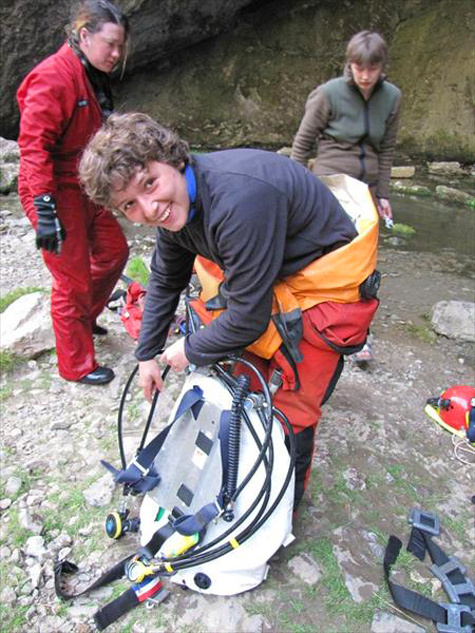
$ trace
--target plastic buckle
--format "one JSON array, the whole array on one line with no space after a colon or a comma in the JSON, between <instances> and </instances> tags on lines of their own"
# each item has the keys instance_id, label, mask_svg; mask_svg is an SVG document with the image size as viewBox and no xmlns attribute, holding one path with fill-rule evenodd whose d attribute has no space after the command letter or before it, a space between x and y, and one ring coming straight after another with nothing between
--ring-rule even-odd
<instances>
[{"instance_id":1,"label":"plastic buckle","mask_svg":"<svg viewBox=\"0 0 475 633\"><path fill-rule=\"evenodd\" d=\"M447 613L447 624L440 623L436 623L437 630L441 633L473 633L473 628L472 624L468 624L462 627L462 614L465 613L472 614L470 607L466 605L446 603L440 603L440 606L446 609Z\"/></svg>"},{"instance_id":2,"label":"plastic buckle","mask_svg":"<svg viewBox=\"0 0 475 633\"><path fill-rule=\"evenodd\" d=\"M170 594L168 590L161 588L158 592L151 597L146 600L146 605L145 605L148 610L152 609L160 605L163 601L167 599Z\"/></svg>"},{"instance_id":3,"label":"plastic buckle","mask_svg":"<svg viewBox=\"0 0 475 633\"><path fill-rule=\"evenodd\" d=\"M473 582L465 577L464 582L455 585L448 576L455 571L458 571L461 575L465 575L466 569L458 560L455 556L451 556L447 562L439 566L434 564L430 568L431 572L440 580L444 589L452 602L460 605L462 596L475 596L475 588Z\"/></svg>"},{"instance_id":4,"label":"plastic buckle","mask_svg":"<svg viewBox=\"0 0 475 633\"><path fill-rule=\"evenodd\" d=\"M408 523L413 525L413 527L432 535L438 535L440 531L440 526L439 517L433 513L424 511L416 508L412 508Z\"/></svg>"},{"instance_id":5,"label":"plastic buckle","mask_svg":"<svg viewBox=\"0 0 475 633\"><path fill-rule=\"evenodd\" d=\"M140 471L142 475L140 476L145 477L149 474L150 470L150 467L146 468L140 464L137 460L137 458L136 458L132 461L131 465L134 465Z\"/></svg>"}]
</instances>

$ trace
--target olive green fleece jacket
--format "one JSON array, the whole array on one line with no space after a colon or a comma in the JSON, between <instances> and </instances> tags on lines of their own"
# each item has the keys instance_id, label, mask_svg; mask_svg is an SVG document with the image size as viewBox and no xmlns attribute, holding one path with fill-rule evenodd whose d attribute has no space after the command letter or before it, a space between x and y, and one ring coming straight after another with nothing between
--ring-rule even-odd
<instances>
[{"instance_id":1,"label":"olive green fleece jacket","mask_svg":"<svg viewBox=\"0 0 475 633\"><path fill-rule=\"evenodd\" d=\"M291 158L306 166L316 146L317 150L313 170L317 176L343 173L352 176L368 184L376 197L388 198L390 174L392 165L400 111L401 91L383 78L376 85L369 99L365 100L348 70L344 76L333 79L319 86L310 93L306 104L305 113L293 142Z\"/></svg>"}]
</instances>

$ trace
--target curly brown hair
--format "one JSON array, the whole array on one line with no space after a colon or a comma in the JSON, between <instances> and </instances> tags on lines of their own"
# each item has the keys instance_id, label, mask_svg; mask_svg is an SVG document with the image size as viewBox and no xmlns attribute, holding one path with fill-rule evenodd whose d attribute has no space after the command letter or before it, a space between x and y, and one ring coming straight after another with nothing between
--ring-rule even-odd
<instances>
[{"instance_id":1,"label":"curly brown hair","mask_svg":"<svg viewBox=\"0 0 475 633\"><path fill-rule=\"evenodd\" d=\"M176 133L160 124L147 115L140 113L112 114L103 126L92 138L85 149L79 165L79 177L89 198L97 204L111 208L111 190L120 191L126 188L136 173L137 168L145 168L150 161L162 162L179 169L190 162L189 144L180 138Z\"/></svg>"}]
</instances>

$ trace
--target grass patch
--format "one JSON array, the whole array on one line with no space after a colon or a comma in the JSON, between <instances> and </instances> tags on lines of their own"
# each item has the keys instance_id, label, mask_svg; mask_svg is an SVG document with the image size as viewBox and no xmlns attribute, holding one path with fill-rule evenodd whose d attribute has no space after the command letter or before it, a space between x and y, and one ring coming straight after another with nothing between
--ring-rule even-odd
<instances>
[{"instance_id":1,"label":"grass patch","mask_svg":"<svg viewBox=\"0 0 475 633\"><path fill-rule=\"evenodd\" d=\"M48 501L52 502L56 507L43 511L42 514L44 521L44 535L46 541L50 540L50 534L52 530L57 530L68 533L71 536L76 537L79 529L83 528L92 523L101 522L105 520L106 513L104 508L98 508L87 505L82 490L74 488L66 488L50 495ZM95 548L97 549L104 541L105 533L101 530L97 530L88 537L82 548L89 553ZM69 522L74 517L78 518L71 526ZM84 483L84 489L88 487L90 483ZM63 494L66 489L67 495ZM96 480L97 476L92 479ZM77 550L81 549L80 545Z\"/></svg>"},{"instance_id":2,"label":"grass patch","mask_svg":"<svg viewBox=\"0 0 475 633\"><path fill-rule=\"evenodd\" d=\"M0 351L0 374L8 373L12 371L20 364L22 359L15 355L7 351L3 350L4 351Z\"/></svg>"},{"instance_id":3,"label":"grass patch","mask_svg":"<svg viewBox=\"0 0 475 633\"><path fill-rule=\"evenodd\" d=\"M406 472L406 467L401 464L388 465L387 470L394 480L393 485L393 489L399 490L402 494L406 495L412 501L416 502L420 500L420 496L415 486L409 483L403 476Z\"/></svg>"},{"instance_id":4,"label":"grass patch","mask_svg":"<svg viewBox=\"0 0 475 633\"><path fill-rule=\"evenodd\" d=\"M433 343L436 337L435 333L432 330L429 326L412 324L413 323L405 323L404 327L408 333L417 338L427 343Z\"/></svg>"},{"instance_id":5,"label":"grass patch","mask_svg":"<svg viewBox=\"0 0 475 633\"><path fill-rule=\"evenodd\" d=\"M136 256L129 261L127 268L126 275L139 282L145 287L148 283L150 274L149 270L144 261L141 257Z\"/></svg>"},{"instance_id":6,"label":"grass patch","mask_svg":"<svg viewBox=\"0 0 475 633\"><path fill-rule=\"evenodd\" d=\"M11 607L4 605L0 605L0 618L2 622L2 631L17 632L23 633L30 628L30 624L26 614L30 607L28 606L16 607Z\"/></svg>"},{"instance_id":7,"label":"grass patch","mask_svg":"<svg viewBox=\"0 0 475 633\"><path fill-rule=\"evenodd\" d=\"M464 518L454 519L448 516L443 516L443 524L446 529L455 534L458 539L463 543L467 544L468 538L468 534L467 530L471 523L472 519L471 515L469 515Z\"/></svg>"},{"instance_id":8,"label":"grass patch","mask_svg":"<svg viewBox=\"0 0 475 633\"><path fill-rule=\"evenodd\" d=\"M0 388L0 403L4 402L7 400L12 396L13 392L13 387L10 385L6 385Z\"/></svg>"},{"instance_id":9,"label":"grass patch","mask_svg":"<svg viewBox=\"0 0 475 633\"><path fill-rule=\"evenodd\" d=\"M0 543L7 543L15 548L21 548L26 542L29 537L33 535L30 531L20 525L18 515L18 510L15 509L10 510L8 515L10 520L6 525L4 530L2 530L2 536L0 539Z\"/></svg>"},{"instance_id":10,"label":"grass patch","mask_svg":"<svg viewBox=\"0 0 475 633\"><path fill-rule=\"evenodd\" d=\"M416 233L415 229L405 224L399 223L395 223L392 229L393 234L402 236L406 237L410 237Z\"/></svg>"},{"instance_id":11,"label":"grass patch","mask_svg":"<svg viewBox=\"0 0 475 633\"><path fill-rule=\"evenodd\" d=\"M9 305L22 296L36 292L47 292L44 288L36 287L26 287L24 288L18 288L7 293L4 296L0 297L0 313L4 312Z\"/></svg>"},{"instance_id":12,"label":"grass patch","mask_svg":"<svg viewBox=\"0 0 475 633\"><path fill-rule=\"evenodd\" d=\"M377 605L377 595L365 604L359 604L354 602L346 586L343 575L334 556L331 540L325 538L321 538L309 544L309 552L322 567L323 574L321 583L326 590L326 595L322 598L329 613L335 613L345 618L348 632L360 630L362 624L366 626L368 630Z\"/></svg>"}]
</instances>

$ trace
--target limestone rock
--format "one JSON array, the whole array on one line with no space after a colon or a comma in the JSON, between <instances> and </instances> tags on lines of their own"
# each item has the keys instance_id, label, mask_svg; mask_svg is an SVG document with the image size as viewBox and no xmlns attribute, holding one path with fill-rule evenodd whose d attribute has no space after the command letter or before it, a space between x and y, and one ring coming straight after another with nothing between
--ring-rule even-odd
<instances>
[{"instance_id":1,"label":"limestone rock","mask_svg":"<svg viewBox=\"0 0 475 633\"><path fill-rule=\"evenodd\" d=\"M197 597L196 604L193 609L188 609L177 622L177 630L182 630L191 625L195 630L206 631L219 631L222 633L235 633L238 631L246 631L246 633L261 633L263 626L263 619L261 615L249 616L246 612L245 608L237 598L233 596L221 597L202 596Z\"/></svg>"},{"instance_id":2,"label":"limestone rock","mask_svg":"<svg viewBox=\"0 0 475 633\"><path fill-rule=\"evenodd\" d=\"M241 10L256 0L175 0L171 2L152 0L118 0L117 5L124 9L129 18L133 35L133 54L127 66L128 71L160 61L164 64L177 51L207 39L230 27ZM34 65L57 49L65 39L64 27L69 19L71 0L41 0L33 5L26 0L15 0L1 9L0 22L2 26L2 45L8 53L3 61L0 74L2 87L0 114L2 122L1 134L14 136L18 120L18 112L15 101L15 93L21 80ZM37 28L38 23L42 25L41 29Z\"/></svg>"},{"instance_id":3,"label":"limestone rock","mask_svg":"<svg viewBox=\"0 0 475 633\"><path fill-rule=\"evenodd\" d=\"M475 303L463 301L440 301L433 308L431 323L436 333L446 336L450 338L467 341L475 341Z\"/></svg>"},{"instance_id":4,"label":"limestone rock","mask_svg":"<svg viewBox=\"0 0 475 633\"><path fill-rule=\"evenodd\" d=\"M16 476L10 476L5 485L5 493L9 496L14 497L20 490L22 485L22 481L20 477Z\"/></svg>"},{"instance_id":5,"label":"limestone rock","mask_svg":"<svg viewBox=\"0 0 475 633\"><path fill-rule=\"evenodd\" d=\"M391 178L412 178L415 174L415 166L394 166L391 170Z\"/></svg>"},{"instance_id":6,"label":"limestone rock","mask_svg":"<svg viewBox=\"0 0 475 633\"><path fill-rule=\"evenodd\" d=\"M26 555L37 559L41 561L46 553L46 550L43 537L38 535L30 537L26 542L25 547L25 553Z\"/></svg>"},{"instance_id":7,"label":"limestone rock","mask_svg":"<svg viewBox=\"0 0 475 633\"><path fill-rule=\"evenodd\" d=\"M441 161L439 162L431 162L427 163L429 173L437 175L463 175L464 172L459 162L455 161Z\"/></svg>"},{"instance_id":8,"label":"limestone rock","mask_svg":"<svg viewBox=\"0 0 475 633\"><path fill-rule=\"evenodd\" d=\"M314 585L319 582L322 576L322 572L320 568L310 555L304 553L291 559L288 564L293 573L306 583L310 585Z\"/></svg>"},{"instance_id":9,"label":"limestone rock","mask_svg":"<svg viewBox=\"0 0 475 633\"><path fill-rule=\"evenodd\" d=\"M18 178L19 166L19 151L18 144L14 141L5 139L0 136L0 194L7 194L12 191L16 191Z\"/></svg>"},{"instance_id":10,"label":"limestone rock","mask_svg":"<svg viewBox=\"0 0 475 633\"><path fill-rule=\"evenodd\" d=\"M373 537L370 533L363 531L357 531L350 527L341 527L332 532L333 553L344 576L346 586L353 599L357 604L369 601L378 587L372 575L375 566L374 562L375 556L370 545L373 545Z\"/></svg>"},{"instance_id":11,"label":"limestone rock","mask_svg":"<svg viewBox=\"0 0 475 633\"><path fill-rule=\"evenodd\" d=\"M392 614L377 611L373 619L371 629L371 633L424 633L425 629L422 627Z\"/></svg>"},{"instance_id":12,"label":"limestone rock","mask_svg":"<svg viewBox=\"0 0 475 633\"><path fill-rule=\"evenodd\" d=\"M94 507L102 507L111 503L114 486L113 480L110 474L106 474L84 491L84 496L87 503Z\"/></svg>"},{"instance_id":13,"label":"limestone rock","mask_svg":"<svg viewBox=\"0 0 475 633\"><path fill-rule=\"evenodd\" d=\"M12 303L1 315L0 334L0 349L22 357L35 358L45 351L53 349L55 345L54 335L52 329L50 313L50 301L48 296L41 292L35 292L23 296Z\"/></svg>"},{"instance_id":14,"label":"limestone rock","mask_svg":"<svg viewBox=\"0 0 475 633\"><path fill-rule=\"evenodd\" d=\"M467 204L475 202L475 198L473 195L452 187L448 187L443 185L436 186L436 196L444 200L447 200L451 202L455 201L463 204Z\"/></svg>"},{"instance_id":15,"label":"limestone rock","mask_svg":"<svg viewBox=\"0 0 475 633\"><path fill-rule=\"evenodd\" d=\"M423 185L418 185L406 184L400 180L396 180L390 183L390 189L399 193L424 197L431 195L431 190L427 187Z\"/></svg>"}]
</instances>

